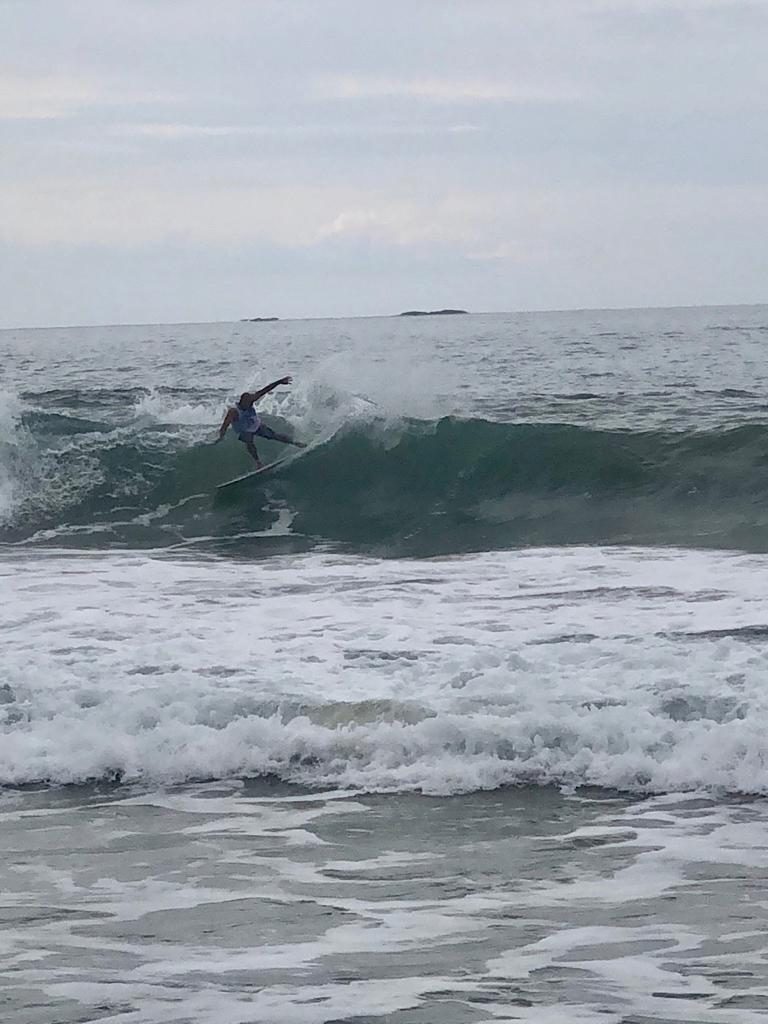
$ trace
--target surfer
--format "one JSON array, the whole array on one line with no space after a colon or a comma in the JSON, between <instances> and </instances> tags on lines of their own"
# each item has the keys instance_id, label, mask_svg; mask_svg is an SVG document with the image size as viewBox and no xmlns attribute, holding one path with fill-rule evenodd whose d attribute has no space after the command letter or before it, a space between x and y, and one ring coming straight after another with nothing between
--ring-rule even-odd
<instances>
[{"instance_id":1,"label":"surfer","mask_svg":"<svg viewBox=\"0 0 768 1024\"><path fill-rule=\"evenodd\" d=\"M245 443L247 450L259 468L263 466L254 443L255 436L302 448L307 446L303 443L292 439L285 435L276 432L264 423L254 408L256 402L279 386L292 383L292 376L286 376L254 392L243 392L236 405L229 408L219 430L219 435L214 443L220 442L225 436L227 429L231 427L241 442Z\"/></svg>"}]
</instances>

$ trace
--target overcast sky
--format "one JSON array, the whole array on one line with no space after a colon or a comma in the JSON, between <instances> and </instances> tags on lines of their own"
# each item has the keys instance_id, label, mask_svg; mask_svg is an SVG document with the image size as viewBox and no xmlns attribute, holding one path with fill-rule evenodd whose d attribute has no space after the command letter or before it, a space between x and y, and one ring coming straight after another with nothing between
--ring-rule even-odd
<instances>
[{"instance_id":1,"label":"overcast sky","mask_svg":"<svg viewBox=\"0 0 768 1024\"><path fill-rule=\"evenodd\" d=\"M374 314L450 305L479 310L768 302L768 0L216 0L0 0L0 326Z\"/></svg>"}]
</instances>

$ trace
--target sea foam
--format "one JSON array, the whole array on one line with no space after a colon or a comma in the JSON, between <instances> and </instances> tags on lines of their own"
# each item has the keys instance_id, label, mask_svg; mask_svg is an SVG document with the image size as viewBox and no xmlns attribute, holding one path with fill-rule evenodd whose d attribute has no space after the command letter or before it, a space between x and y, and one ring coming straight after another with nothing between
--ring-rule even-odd
<instances>
[{"instance_id":1,"label":"sea foam","mask_svg":"<svg viewBox=\"0 0 768 1024\"><path fill-rule=\"evenodd\" d=\"M104 778L166 782L241 775L270 775L312 785L454 793L518 783L552 783L569 788L591 784L642 793L705 789L766 793L768 784L764 737L768 721L764 645L753 640L765 597L766 558L715 553L586 548L485 554L417 563L312 555L251 565L129 554L41 555L28 561L22 574L10 552L2 558L4 653L0 781L9 785L37 781L65 783Z\"/></svg>"}]
</instances>

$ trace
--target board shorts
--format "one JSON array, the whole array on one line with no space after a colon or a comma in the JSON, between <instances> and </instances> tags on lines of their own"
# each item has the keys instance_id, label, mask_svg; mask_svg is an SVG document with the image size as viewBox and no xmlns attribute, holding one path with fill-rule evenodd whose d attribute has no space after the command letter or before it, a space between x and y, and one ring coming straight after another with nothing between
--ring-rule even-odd
<instances>
[{"instance_id":1,"label":"board shorts","mask_svg":"<svg viewBox=\"0 0 768 1024\"><path fill-rule=\"evenodd\" d=\"M268 440L276 440L277 438L275 431L264 423L260 423L259 427L254 431L250 431L246 433L242 433L238 435L238 439L242 442L247 443L248 439L258 436Z\"/></svg>"}]
</instances>

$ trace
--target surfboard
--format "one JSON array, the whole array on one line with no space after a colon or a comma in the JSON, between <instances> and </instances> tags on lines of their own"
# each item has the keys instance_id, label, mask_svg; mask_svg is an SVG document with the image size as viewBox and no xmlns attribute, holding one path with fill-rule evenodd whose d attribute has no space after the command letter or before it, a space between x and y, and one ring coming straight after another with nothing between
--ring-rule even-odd
<instances>
[{"instance_id":1,"label":"surfboard","mask_svg":"<svg viewBox=\"0 0 768 1024\"><path fill-rule=\"evenodd\" d=\"M217 486L217 491L229 488L267 473L288 460L292 456L285 456L256 470L225 482Z\"/></svg>"}]
</instances>

